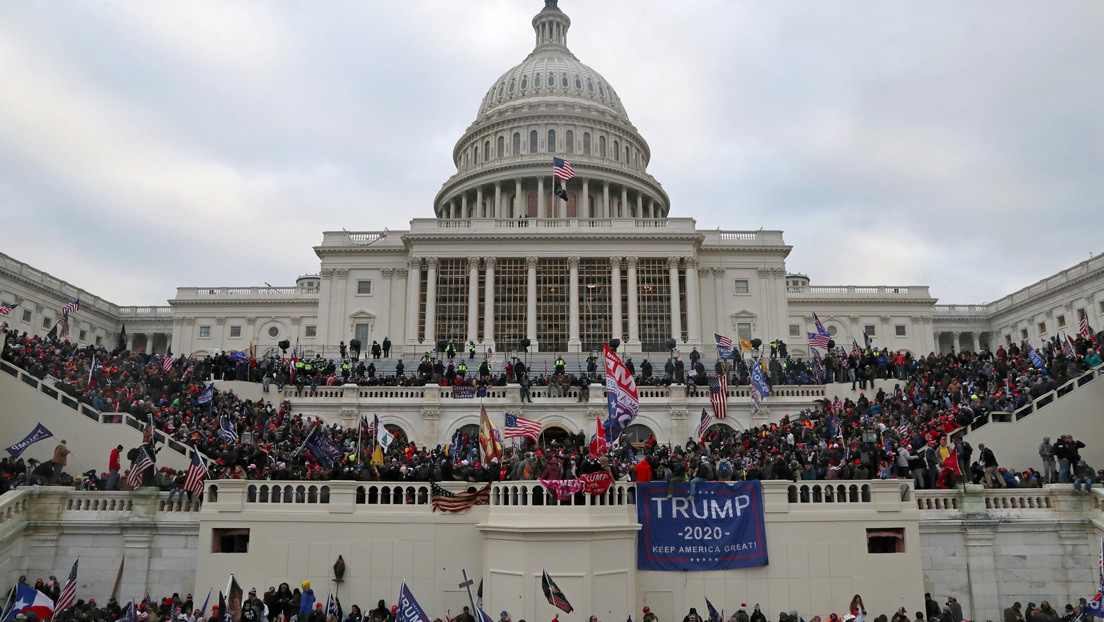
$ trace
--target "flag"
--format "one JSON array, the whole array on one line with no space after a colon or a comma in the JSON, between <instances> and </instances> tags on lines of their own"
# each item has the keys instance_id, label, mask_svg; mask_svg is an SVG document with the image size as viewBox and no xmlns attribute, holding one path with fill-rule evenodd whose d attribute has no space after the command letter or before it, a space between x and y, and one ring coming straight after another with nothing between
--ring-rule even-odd
<instances>
[{"instance_id":1,"label":"flag","mask_svg":"<svg viewBox=\"0 0 1104 622\"><path fill-rule=\"evenodd\" d=\"M241 610L244 597L244 591L231 572L229 579L226 596L228 603L227 608L229 610L222 613L225 620L228 616L232 622L239 622L241 617Z\"/></svg>"},{"instance_id":2,"label":"flag","mask_svg":"<svg viewBox=\"0 0 1104 622\"><path fill-rule=\"evenodd\" d=\"M751 365L751 376L752 396L755 407L753 411L758 412L763 398L770 394L770 391L760 366L758 365Z\"/></svg>"},{"instance_id":3,"label":"flag","mask_svg":"<svg viewBox=\"0 0 1104 622\"><path fill-rule=\"evenodd\" d=\"M166 352L163 357L162 364L162 368L163 372L169 372L172 367L173 363L173 358L171 350L171 345L167 347Z\"/></svg>"},{"instance_id":4,"label":"flag","mask_svg":"<svg viewBox=\"0 0 1104 622\"><path fill-rule=\"evenodd\" d=\"M374 450L373 449L373 454L369 464L377 466L382 466L384 463L383 453L380 447L377 444Z\"/></svg>"},{"instance_id":5,"label":"flag","mask_svg":"<svg viewBox=\"0 0 1104 622\"><path fill-rule=\"evenodd\" d=\"M542 577L542 590L549 603L561 610L567 613L571 613L573 608L568 600L548 574L544 569Z\"/></svg>"},{"instance_id":6,"label":"flag","mask_svg":"<svg viewBox=\"0 0 1104 622\"><path fill-rule=\"evenodd\" d=\"M58 329L59 323L55 323L46 336L47 339L51 341L56 341L58 338Z\"/></svg>"},{"instance_id":7,"label":"flag","mask_svg":"<svg viewBox=\"0 0 1104 622\"><path fill-rule=\"evenodd\" d=\"M404 581L401 586L399 599L397 605L397 612L395 618L395 622L430 622L430 618L419 605L412 593Z\"/></svg>"},{"instance_id":8,"label":"flag","mask_svg":"<svg viewBox=\"0 0 1104 622\"><path fill-rule=\"evenodd\" d=\"M386 429L385 425L380 424L377 414L374 419L373 427L377 435L377 444L382 448L383 452L387 452L394 439L394 435Z\"/></svg>"},{"instance_id":9,"label":"flag","mask_svg":"<svg viewBox=\"0 0 1104 622\"><path fill-rule=\"evenodd\" d=\"M489 483L479 490L472 492L452 493L435 483L431 483L431 503L434 511L455 513L467 510L476 505L489 505L490 487Z\"/></svg>"},{"instance_id":10,"label":"flag","mask_svg":"<svg viewBox=\"0 0 1104 622\"><path fill-rule=\"evenodd\" d=\"M944 467L951 470L956 475L962 475L957 453L957 445L952 445L948 455L943 462Z\"/></svg>"},{"instance_id":11,"label":"flag","mask_svg":"<svg viewBox=\"0 0 1104 622\"><path fill-rule=\"evenodd\" d=\"M815 383L818 384L823 384L823 361L817 349L811 347L813 360L812 363L812 371Z\"/></svg>"},{"instance_id":12,"label":"flag","mask_svg":"<svg viewBox=\"0 0 1104 622\"><path fill-rule=\"evenodd\" d=\"M13 309L17 307L20 303L18 302L10 306L4 305L0 305L0 315L8 315Z\"/></svg>"},{"instance_id":13,"label":"flag","mask_svg":"<svg viewBox=\"0 0 1104 622\"><path fill-rule=\"evenodd\" d=\"M206 612L209 602L210 596L214 588L210 589L209 588L209 592L206 598L200 611L200 616L206 616Z\"/></svg>"},{"instance_id":14,"label":"flag","mask_svg":"<svg viewBox=\"0 0 1104 622\"><path fill-rule=\"evenodd\" d=\"M481 578L476 594L477 598L477 605L481 607L483 603L483 579Z\"/></svg>"},{"instance_id":15,"label":"flag","mask_svg":"<svg viewBox=\"0 0 1104 622\"><path fill-rule=\"evenodd\" d=\"M144 447L138 447L139 457L131 468L127 476L127 482L132 489L137 489L141 486L143 478L142 474L146 470L152 468L154 464Z\"/></svg>"},{"instance_id":16,"label":"flag","mask_svg":"<svg viewBox=\"0 0 1104 622\"><path fill-rule=\"evenodd\" d=\"M37 615L38 619L42 620L50 617L54 610L54 603L48 596L23 583L17 583L13 605L4 620L14 620L19 613L33 613Z\"/></svg>"},{"instance_id":17,"label":"flag","mask_svg":"<svg viewBox=\"0 0 1104 622\"><path fill-rule=\"evenodd\" d=\"M127 338L125 326L125 323L122 323L119 335L117 345L117 350L125 350L127 346Z\"/></svg>"},{"instance_id":18,"label":"flag","mask_svg":"<svg viewBox=\"0 0 1104 622\"><path fill-rule=\"evenodd\" d=\"M234 443L238 441L239 437L233 424L229 419L229 415L224 415L220 417L219 429L217 433L218 437L227 443Z\"/></svg>"},{"instance_id":19,"label":"flag","mask_svg":"<svg viewBox=\"0 0 1104 622\"><path fill-rule=\"evenodd\" d=\"M559 184L558 180L554 186L553 195L565 201L569 200L568 199L568 194L565 188Z\"/></svg>"},{"instance_id":20,"label":"flag","mask_svg":"<svg viewBox=\"0 0 1104 622\"><path fill-rule=\"evenodd\" d=\"M200 405L208 404L212 401L215 391L214 384L213 382L196 398L196 403Z\"/></svg>"},{"instance_id":21,"label":"flag","mask_svg":"<svg viewBox=\"0 0 1104 622\"><path fill-rule=\"evenodd\" d=\"M565 181L570 179L576 175L571 165L565 160L554 156L553 161L553 171L554 177Z\"/></svg>"},{"instance_id":22,"label":"flag","mask_svg":"<svg viewBox=\"0 0 1104 622\"><path fill-rule=\"evenodd\" d=\"M606 453L608 449L608 445L603 424L599 415L597 419L596 433L592 437L589 447L589 453L590 457L595 458Z\"/></svg>"},{"instance_id":23,"label":"flag","mask_svg":"<svg viewBox=\"0 0 1104 622\"><path fill-rule=\"evenodd\" d=\"M703 407L700 423L698 427L697 436L700 442L703 440L707 430L711 426L715 419Z\"/></svg>"},{"instance_id":24,"label":"flag","mask_svg":"<svg viewBox=\"0 0 1104 622\"><path fill-rule=\"evenodd\" d=\"M1028 354L1031 361L1034 366L1045 371L1046 367L1046 363L1036 350L1028 346Z\"/></svg>"},{"instance_id":25,"label":"flag","mask_svg":"<svg viewBox=\"0 0 1104 622\"><path fill-rule=\"evenodd\" d=\"M335 597L331 587L325 607L325 613L327 617L333 616L339 621L345 620L339 600Z\"/></svg>"},{"instance_id":26,"label":"flag","mask_svg":"<svg viewBox=\"0 0 1104 622\"><path fill-rule=\"evenodd\" d=\"M53 435L42 423L38 423L26 437L20 441L6 448L7 451L13 459L16 458L31 445L37 442L53 436Z\"/></svg>"},{"instance_id":27,"label":"flag","mask_svg":"<svg viewBox=\"0 0 1104 622\"><path fill-rule=\"evenodd\" d=\"M718 353L718 357L722 359L734 359L733 346L732 340L727 337L715 333L715 337Z\"/></svg>"},{"instance_id":28,"label":"flag","mask_svg":"<svg viewBox=\"0 0 1104 622\"><path fill-rule=\"evenodd\" d=\"M816 330L817 334L828 336L831 334L826 330L824 326L815 313L813 313L814 323Z\"/></svg>"},{"instance_id":29,"label":"flag","mask_svg":"<svg viewBox=\"0 0 1104 622\"><path fill-rule=\"evenodd\" d=\"M207 476L207 470L200 458L199 452L192 446L190 463L186 473L186 478L183 487L186 490L197 496L202 494L206 476Z\"/></svg>"},{"instance_id":30,"label":"flag","mask_svg":"<svg viewBox=\"0 0 1104 622\"><path fill-rule=\"evenodd\" d=\"M807 336L810 347L828 348L828 343L831 337L827 334L807 332Z\"/></svg>"},{"instance_id":31,"label":"flag","mask_svg":"<svg viewBox=\"0 0 1104 622\"><path fill-rule=\"evenodd\" d=\"M143 443L150 443L154 441L155 427L152 413L147 415L147 423L143 431Z\"/></svg>"},{"instance_id":32,"label":"flag","mask_svg":"<svg viewBox=\"0 0 1104 622\"><path fill-rule=\"evenodd\" d=\"M63 611L73 604L75 600L76 580L78 569L79 557L74 563L55 606L55 615Z\"/></svg>"},{"instance_id":33,"label":"flag","mask_svg":"<svg viewBox=\"0 0 1104 622\"><path fill-rule=\"evenodd\" d=\"M63 314L59 324L60 324L60 330L59 337L67 337L69 334L69 329L68 314Z\"/></svg>"},{"instance_id":34,"label":"flag","mask_svg":"<svg viewBox=\"0 0 1104 622\"><path fill-rule=\"evenodd\" d=\"M872 348L872 340L871 336L867 334L865 330L863 332L865 347L868 350Z\"/></svg>"},{"instance_id":35,"label":"flag","mask_svg":"<svg viewBox=\"0 0 1104 622\"><path fill-rule=\"evenodd\" d=\"M1072 339L1070 339L1067 334L1065 339L1062 340L1062 352L1066 357L1073 358L1075 355L1075 350Z\"/></svg>"},{"instance_id":36,"label":"flag","mask_svg":"<svg viewBox=\"0 0 1104 622\"><path fill-rule=\"evenodd\" d=\"M325 469L332 468L333 463L341 458L343 453L340 447L335 444L329 436L323 433L318 433L321 426L316 426L308 435L303 444L303 448L307 450L318 464L320 466Z\"/></svg>"},{"instance_id":37,"label":"flag","mask_svg":"<svg viewBox=\"0 0 1104 622\"><path fill-rule=\"evenodd\" d=\"M78 298L62 307L61 311L64 315L79 310L80 303L79 302L79 296Z\"/></svg>"},{"instance_id":38,"label":"flag","mask_svg":"<svg viewBox=\"0 0 1104 622\"><path fill-rule=\"evenodd\" d=\"M727 392L726 379L722 374L709 379L710 398L714 415L718 419L724 419L727 415Z\"/></svg>"},{"instance_id":39,"label":"flag","mask_svg":"<svg viewBox=\"0 0 1104 622\"><path fill-rule=\"evenodd\" d=\"M217 607L218 611L218 616L216 617L213 611L209 622L211 622L227 620L226 612L227 608L225 597L222 591L220 591L218 603Z\"/></svg>"},{"instance_id":40,"label":"flag","mask_svg":"<svg viewBox=\"0 0 1104 622\"><path fill-rule=\"evenodd\" d=\"M535 442L537 441L541 432L541 424L537 422L507 413L505 415L505 424L503 430L503 438L507 439L519 437L526 437L530 438Z\"/></svg>"},{"instance_id":41,"label":"flag","mask_svg":"<svg viewBox=\"0 0 1104 622\"><path fill-rule=\"evenodd\" d=\"M709 622L723 622L720 614L707 597L705 600L709 614Z\"/></svg>"},{"instance_id":42,"label":"flag","mask_svg":"<svg viewBox=\"0 0 1104 622\"><path fill-rule=\"evenodd\" d=\"M477 606L476 610L477 612L477 622L495 622L482 608Z\"/></svg>"},{"instance_id":43,"label":"flag","mask_svg":"<svg viewBox=\"0 0 1104 622\"><path fill-rule=\"evenodd\" d=\"M857 342L853 337L853 345L850 354L853 356L860 356L861 358L862 353L861 349L857 343Z\"/></svg>"},{"instance_id":44,"label":"flag","mask_svg":"<svg viewBox=\"0 0 1104 622\"><path fill-rule=\"evenodd\" d=\"M494 425L487 414L485 407L481 405L481 411L479 435L479 442L483 457L482 459L484 463L490 463L491 459L496 457L501 460L503 450L499 431Z\"/></svg>"},{"instance_id":45,"label":"flag","mask_svg":"<svg viewBox=\"0 0 1104 622\"><path fill-rule=\"evenodd\" d=\"M488 347L487 350L487 357L488 362L493 360L494 356L494 350L492 347Z\"/></svg>"},{"instance_id":46,"label":"flag","mask_svg":"<svg viewBox=\"0 0 1104 622\"><path fill-rule=\"evenodd\" d=\"M636 383L634 378L622 361L607 345L603 344L606 379L606 391L609 416L604 425L608 430L607 438L608 442L615 442L619 436L635 419L639 410L639 396Z\"/></svg>"},{"instance_id":47,"label":"flag","mask_svg":"<svg viewBox=\"0 0 1104 622\"><path fill-rule=\"evenodd\" d=\"M1084 337L1088 337L1090 334L1090 330L1087 313L1080 318L1079 325L1079 336Z\"/></svg>"},{"instance_id":48,"label":"flag","mask_svg":"<svg viewBox=\"0 0 1104 622\"><path fill-rule=\"evenodd\" d=\"M361 415L360 422L360 427L363 432L371 432L375 430L378 424L378 416L375 417L372 423L370 423L365 415Z\"/></svg>"},{"instance_id":49,"label":"flag","mask_svg":"<svg viewBox=\"0 0 1104 622\"><path fill-rule=\"evenodd\" d=\"M750 342L742 338L739 338L742 350L749 351L753 350L754 346Z\"/></svg>"}]
</instances>

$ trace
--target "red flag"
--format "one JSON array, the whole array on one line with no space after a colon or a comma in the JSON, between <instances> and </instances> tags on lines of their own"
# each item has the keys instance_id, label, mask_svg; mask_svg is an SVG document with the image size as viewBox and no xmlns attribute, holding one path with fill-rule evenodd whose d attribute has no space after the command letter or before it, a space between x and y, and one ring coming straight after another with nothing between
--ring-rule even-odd
<instances>
[{"instance_id":1,"label":"red flag","mask_svg":"<svg viewBox=\"0 0 1104 622\"><path fill-rule=\"evenodd\" d=\"M597 428L596 433L592 439L589 446L589 453L590 457L595 458L606 453L608 447L605 434L600 415L596 417L597 421Z\"/></svg>"},{"instance_id":2,"label":"red flag","mask_svg":"<svg viewBox=\"0 0 1104 622\"><path fill-rule=\"evenodd\" d=\"M943 462L945 468L949 469L956 475L962 475L957 455L957 446L952 446L949 454Z\"/></svg>"}]
</instances>

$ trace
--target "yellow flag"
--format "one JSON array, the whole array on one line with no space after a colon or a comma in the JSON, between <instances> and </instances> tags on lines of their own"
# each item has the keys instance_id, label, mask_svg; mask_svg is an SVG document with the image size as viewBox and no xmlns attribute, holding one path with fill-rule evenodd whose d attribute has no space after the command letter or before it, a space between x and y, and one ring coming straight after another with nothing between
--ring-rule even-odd
<instances>
[{"instance_id":1,"label":"yellow flag","mask_svg":"<svg viewBox=\"0 0 1104 622\"><path fill-rule=\"evenodd\" d=\"M748 341L743 339L744 338L740 338L740 343L743 350L747 350L748 351L752 350L753 348L752 344Z\"/></svg>"},{"instance_id":2,"label":"yellow flag","mask_svg":"<svg viewBox=\"0 0 1104 622\"><path fill-rule=\"evenodd\" d=\"M480 443L483 453L483 460L489 463L492 458L501 458L503 451L500 433L488 417L485 407L481 406L481 419L479 436Z\"/></svg>"},{"instance_id":3,"label":"yellow flag","mask_svg":"<svg viewBox=\"0 0 1104 622\"><path fill-rule=\"evenodd\" d=\"M384 464L384 460L382 451L378 443L375 448L371 459L370 464L377 466L381 466Z\"/></svg>"}]
</instances>

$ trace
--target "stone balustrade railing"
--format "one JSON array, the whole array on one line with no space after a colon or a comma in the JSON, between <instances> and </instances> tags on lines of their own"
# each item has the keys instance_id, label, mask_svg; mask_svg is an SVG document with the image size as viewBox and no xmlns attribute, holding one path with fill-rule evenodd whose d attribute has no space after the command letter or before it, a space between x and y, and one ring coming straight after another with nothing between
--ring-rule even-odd
<instances>
[{"instance_id":1,"label":"stone balustrade railing","mask_svg":"<svg viewBox=\"0 0 1104 622\"><path fill-rule=\"evenodd\" d=\"M281 395L285 399L298 398L324 401L347 400L351 398L377 400L381 399L398 400L434 401L457 398L456 387L440 387L436 385L414 386L369 386L347 385L320 386L312 393L308 385L301 392L293 385L286 385ZM638 393L641 400L655 399L665 401L675 398L684 398L706 402L710 399L708 387L699 387L688 391L685 385L665 386L638 386ZM825 398L827 388L823 385L775 385L771 390L771 399L790 398L807 401ZM579 389L575 387L568 388L563 396L557 395L554 388L546 386L531 386L530 391L532 398L553 398L568 402L578 401ZM485 398L520 400L520 386L515 383L504 386L489 386ZM738 398L751 399L750 386L727 386L727 394L730 399ZM604 384L590 384L590 402L605 402Z\"/></svg>"},{"instance_id":2,"label":"stone balustrade railing","mask_svg":"<svg viewBox=\"0 0 1104 622\"><path fill-rule=\"evenodd\" d=\"M1076 391L1098 377L1104 375L1104 364L1093 367L1079 376L1064 383L1053 390L1036 398L1013 412L995 411L978 416L970 424L970 429L975 430L991 422L1006 423L1018 421L1036 412L1053 403L1058 399Z\"/></svg>"},{"instance_id":3,"label":"stone balustrade railing","mask_svg":"<svg viewBox=\"0 0 1104 622\"><path fill-rule=\"evenodd\" d=\"M980 485L968 484L952 490L915 490L915 505L930 518L951 517L973 514L1001 513L1005 511L1057 511L1076 512L1093 511L1099 515L1095 518L1104 519L1104 491L1094 490L1089 498L1074 494L1070 484L1051 484L1040 488L986 489Z\"/></svg>"}]
</instances>

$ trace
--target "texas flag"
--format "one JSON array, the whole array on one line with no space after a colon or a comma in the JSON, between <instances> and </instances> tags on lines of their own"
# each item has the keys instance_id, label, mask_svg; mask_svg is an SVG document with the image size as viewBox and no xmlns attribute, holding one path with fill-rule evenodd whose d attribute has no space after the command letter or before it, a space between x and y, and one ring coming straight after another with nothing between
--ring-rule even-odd
<instances>
[{"instance_id":1,"label":"texas flag","mask_svg":"<svg viewBox=\"0 0 1104 622\"><path fill-rule=\"evenodd\" d=\"M52 616L54 609L54 602L44 594L24 584L18 583L14 603L5 620L13 620L18 614L32 612L36 614L39 620L45 620Z\"/></svg>"}]
</instances>

